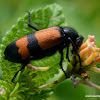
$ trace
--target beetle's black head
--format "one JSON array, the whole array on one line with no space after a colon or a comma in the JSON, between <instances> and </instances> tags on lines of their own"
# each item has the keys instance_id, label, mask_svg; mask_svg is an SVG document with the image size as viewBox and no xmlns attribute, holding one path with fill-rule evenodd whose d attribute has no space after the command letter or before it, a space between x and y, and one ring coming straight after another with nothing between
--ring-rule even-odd
<instances>
[{"instance_id":1,"label":"beetle's black head","mask_svg":"<svg viewBox=\"0 0 100 100\"><path fill-rule=\"evenodd\" d=\"M83 39L85 39L74 30L75 29L69 28L65 28L63 29L65 36L65 37L67 41L69 37L73 42L77 49L80 47L83 42Z\"/></svg>"},{"instance_id":2,"label":"beetle's black head","mask_svg":"<svg viewBox=\"0 0 100 100\"><path fill-rule=\"evenodd\" d=\"M75 44L77 48L77 49L82 45L84 37L80 35L76 40Z\"/></svg>"},{"instance_id":3,"label":"beetle's black head","mask_svg":"<svg viewBox=\"0 0 100 100\"><path fill-rule=\"evenodd\" d=\"M78 34L74 29L70 28L64 28L64 33L66 38L69 38L70 37L73 42L74 40L74 44L76 40L79 36Z\"/></svg>"}]
</instances>

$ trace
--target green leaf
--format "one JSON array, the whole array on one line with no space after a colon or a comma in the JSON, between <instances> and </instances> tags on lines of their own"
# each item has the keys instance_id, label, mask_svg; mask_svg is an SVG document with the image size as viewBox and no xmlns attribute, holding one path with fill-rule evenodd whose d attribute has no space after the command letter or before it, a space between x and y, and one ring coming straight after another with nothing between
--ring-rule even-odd
<instances>
[{"instance_id":1,"label":"green leaf","mask_svg":"<svg viewBox=\"0 0 100 100\"><path fill-rule=\"evenodd\" d=\"M0 94L0 100L22 100L26 97L23 95L25 91L25 86L23 89L23 84L15 83L17 84L11 83L9 83L5 81L1 80L0 81L0 87L4 89L4 90L3 94Z\"/></svg>"},{"instance_id":2,"label":"green leaf","mask_svg":"<svg viewBox=\"0 0 100 100\"><path fill-rule=\"evenodd\" d=\"M57 51L53 56L42 58L44 59L36 60L32 61L32 65L39 67L44 67L49 66L52 68L48 71L43 71L45 72L38 71L34 71L30 70L27 68L22 72L21 73L20 77L18 81L19 86L16 88L15 87L16 86L14 83L14 86L12 89L9 93L11 97L13 93L14 95L14 96L9 98L11 99L9 100L18 100L19 97L21 100L21 96L23 98L27 98L24 100L30 99L27 96L28 92L31 96L32 94L33 96L34 92L31 92L41 85L45 84L48 79L54 77L55 74L58 74L58 70L60 67L59 68L60 55ZM14 75L20 68L21 64L13 63L3 59L4 55L4 51L7 46L7 45L11 43L17 39L21 38L21 37L31 33L35 31L29 27L28 26L28 14L26 13L27 14L23 17L18 19L17 23L14 25L13 26L10 31L7 32L5 36L2 40L0 55L0 65L2 68L3 76L6 82L10 82L11 86L13 86L12 85L11 81ZM47 6L43 9L39 9L31 11L31 23L39 29L43 29L54 26L58 26L62 24L64 21L64 15L62 14L62 10L60 6L56 4L52 4L52 5ZM24 83L22 86L21 84L24 82ZM18 88L18 87L20 87L20 91ZM11 93L11 91L13 91L11 95L10 92ZM19 96L19 92L21 92L20 94ZM8 90L10 90L9 88ZM16 90L18 89L18 91Z\"/></svg>"}]
</instances>

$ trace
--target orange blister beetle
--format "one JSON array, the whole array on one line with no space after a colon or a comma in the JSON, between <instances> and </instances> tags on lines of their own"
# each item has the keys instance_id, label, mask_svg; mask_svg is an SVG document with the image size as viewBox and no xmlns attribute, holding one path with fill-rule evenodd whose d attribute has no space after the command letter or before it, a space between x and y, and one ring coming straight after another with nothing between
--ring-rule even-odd
<instances>
[{"instance_id":1,"label":"orange blister beetle","mask_svg":"<svg viewBox=\"0 0 100 100\"><path fill-rule=\"evenodd\" d=\"M82 43L84 38L80 35L73 29L68 27L67 28L63 28L58 26L52 27L46 29L40 30L38 29L34 26L30 24L30 13L28 10L28 26L36 30L36 32L29 34L13 42L7 46L4 52L5 55L4 58L5 59L9 61L17 63L21 63L21 69L18 71L17 71L12 80L13 81L16 76L18 72L25 68L25 66L28 66L28 68L33 69L38 69L36 67L29 64L31 60L35 60L44 58L44 57L53 55L58 49L61 55L61 59L59 64L60 64L62 70L66 76L67 79L68 77L64 70L62 66L62 62L64 57L63 56L63 50L66 46L67 47L66 56L66 60L67 58L69 62L69 47L70 43L72 44L73 48L72 53L76 54L78 56L81 66L81 62L80 57L77 51L79 47L80 47Z\"/></svg>"}]
</instances>

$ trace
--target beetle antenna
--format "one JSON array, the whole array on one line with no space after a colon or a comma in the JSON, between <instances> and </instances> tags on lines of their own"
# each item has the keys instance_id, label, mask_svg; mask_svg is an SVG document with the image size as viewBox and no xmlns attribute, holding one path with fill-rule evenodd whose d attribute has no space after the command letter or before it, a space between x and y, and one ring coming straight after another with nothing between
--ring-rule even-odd
<instances>
[{"instance_id":1,"label":"beetle antenna","mask_svg":"<svg viewBox=\"0 0 100 100\"><path fill-rule=\"evenodd\" d=\"M28 14L28 26L32 28L37 31L38 31L40 30L33 25L29 23L31 22L30 16L30 12L28 11L27 10Z\"/></svg>"},{"instance_id":2,"label":"beetle antenna","mask_svg":"<svg viewBox=\"0 0 100 100\"><path fill-rule=\"evenodd\" d=\"M80 56L78 52L77 53L77 49L75 45L69 36L68 40L71 42L74 49L75 53L78 57L79 58L80 66L82 65L81 62Z\"/></svg>"}]
</instances>

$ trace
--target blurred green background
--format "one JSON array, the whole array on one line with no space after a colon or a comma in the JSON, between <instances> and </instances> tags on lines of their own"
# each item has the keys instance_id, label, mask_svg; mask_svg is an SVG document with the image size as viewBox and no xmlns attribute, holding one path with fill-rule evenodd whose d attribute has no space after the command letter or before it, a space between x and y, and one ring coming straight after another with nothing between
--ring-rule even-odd
<instances>
[{"instance_id":1,"label":"blurred green background","mask_svg":"<svg viewBox=\"0 0 100 100\"><path fill-rule=\"evenodd\" d=\"M2 43L1 41L3 36L4 36L7 31L11 28L13 24L16 24L18 18L23 16L27 13L24 11L28 10L30 11L33 9L42 8L49 4L56 3L60 5L62 7L63 13L65 16L65 23L69 26L74 28L75 29L82 35L86 38L87 38L88 34L92 35L94 34L96 38L96 43L98 43L99 48L100 37L100 0L0 0L0 43ZM73 83L71 80L67 80L57 87L55 92L54 95L47 99L50 100L87 100L99 100L99 98L86 98L85 95L96 95L96 94L100 95L100 90L95 89L84 85L78 85L76 89L73 89ZM100 85L100 75L98 74L91 73L91 80L95 83L99 85ZM2 73L0 73L0 77L2 80ZM55 78L56 80L56 77Z\"/></svg>"}]
</instances>

